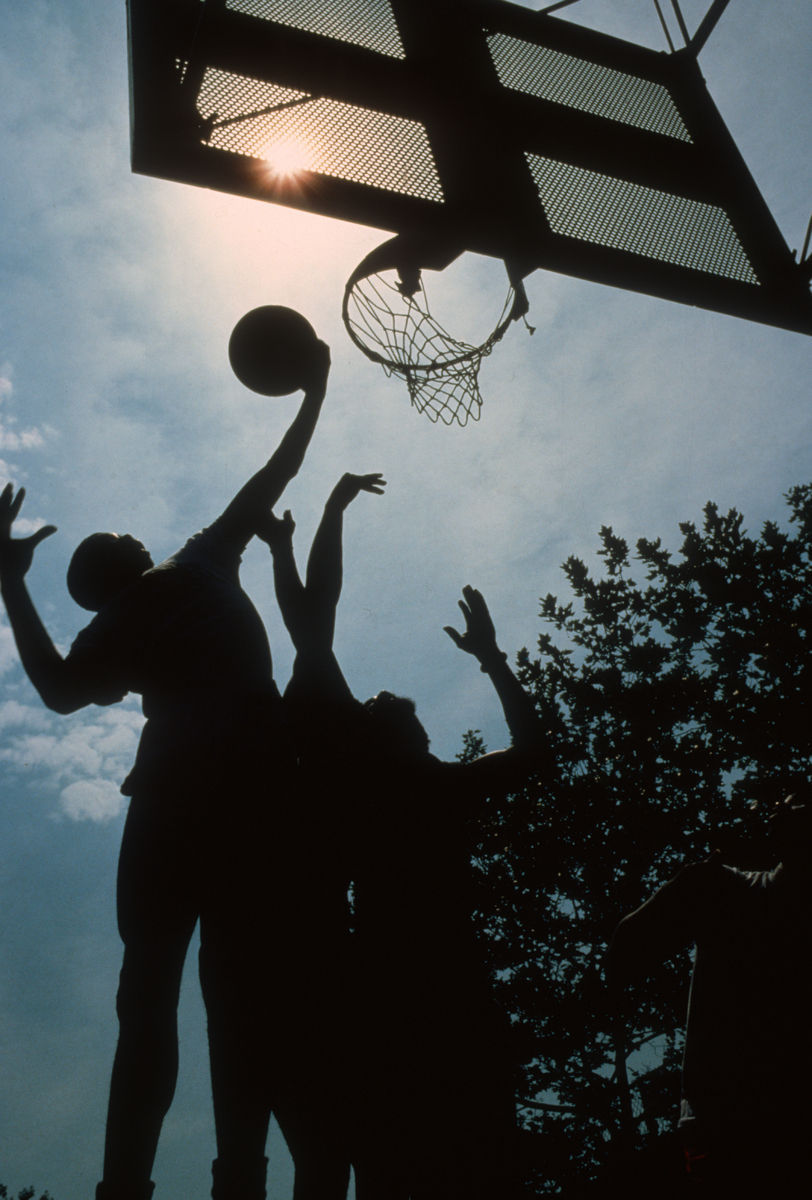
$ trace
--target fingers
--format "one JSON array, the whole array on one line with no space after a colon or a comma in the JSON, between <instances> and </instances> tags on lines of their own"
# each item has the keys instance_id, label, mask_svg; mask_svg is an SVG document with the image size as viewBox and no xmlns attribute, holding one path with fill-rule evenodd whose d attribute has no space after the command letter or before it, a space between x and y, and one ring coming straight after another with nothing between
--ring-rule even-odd
<instances>
[{"instance_id":1,"label":"fingers","mask_svg":"<svg viewBox=\"0 0 812 1200\"><path fill-rule=\"evenodd\" d=\"M10 535L12 519L11 512L11 501L12 487L11 483L7 483L0 494L0 532L4 538L9 537Z\"/></svg>"},{"instance_id":2,"label":"fingers","mask_svg":"<svg viewBox=\"0 0 812 1200\"><path fill-rule=\"evenodd\" d=\"M463 648L463 637L457 630L450 626L446 626L442 628L452 640L458 648Z\"/></svg>"},{"instance_id":3,"label":"fingers","mask_svg":"<svg viewBox=\"0 0 812 1200\"><path fill-rule=\"evenodd\" d=\"M281 518L275 516L275 514L270 515L272 528L279 533L289 535L294 531L295 522L290 509L285 509Z\"/></svg>"},{"instance_id":4,"label":"fingers","mask_svg":"<svg viewBox=\"0 0 812 1200\"><path fill-rule=\"evenodd\" d=\"M383 479L381 473L374 473L355 477L359 488L371 493L382 494L387 481Z\"/></svg>"},{"instance_id":5,"label":"fingers","mask_svg":"<svg viewBox=\"0 0 812 1200\"><path fill-rule=\"evenodd\" d=\"M11 519L14 520L19 512L25 497L25 491L24 487L21 487L12 502L10 508Z\"/></svg>"},{"instance_id":6,"label":"fingers","mask_svg":"<svg viewBox=\"0 0 812 1200\"><path fill-rule=\"evenodd\" d=\"M0 494L0 534L4 541L10 541L13 524L19 513L25 497L25 490L22 486L15 495L13 483L8 482ZM56 530L55 526L47 526L26 538L18 540L29 543L32 549L44 538Z\"/></svg>"},{"instance_id":7,"label":"fingers","mask_svg":"<svg viewBox=\"0 0 812 1200\"><path fill-rule=\"evenodd\" d=\"M362 475L355 474L347 472L343 475L334 489L333 495L337 501L345 507L363 491L376 494L382 494L387 483L379 472Z\"/></svg>"},{"instance_id":8,"label":"fingers","mask_svg":"<svg viewBox=\"0 0 812 1200\"><path fill-rule=\"evenodd\" d=\"M487 610L484 599L480 591L470 585L465 585L462 589L463 594L472 609L476 608L480 610Z\"/></svg>"},{"instance_id":9,"label":"fingers","mask_svg":"<svg viewBox=\"0 0 812 1200\"><path fill-rule=\"evenodd\" d=\"M283 517L278 517L271 511L265 512L254 531L256 536L272 549L286 540L291 540L295 526L290 510L285 510Z\"/></svg>"},{"instance_id":10,"label":"fingers","mask_svg":"<svg viewBox=\"0 0 812 1200\"><path fill-rule=\"evenodd\" d=\"M3 515L7 518L10 525L19 513L25 496L25 489L21 487L15 497L14 492L14 486L12 482L8 482L0 495L0 507L6 510Z\"/></svg>"},{"instance_id":11,"label":"fingers","mask_svg":"<svg viewBox=\"0 0 812 1200\"><path fill-rule=\"evenodd\" d=\"M36 531L24 540L28 541L31 545L35 549L44 539L52 535L57 531L57 527L52 525L47 525Z\"/></svg>"},{"instance_id":12,"label":"fingers","mask_svg":"<svg viewBox=\"0 0 812 1200\"><path fill-rule=\"evenodd\" d=\"M493 622L486 603L480 591L469 585L465 585L462 590L467 603L467 608L462 608L466 615L466 620L484 634L493 635ZM463 607L462 602L459 607Z\"/></svg>"},{"instance_id":13,"label":"fingers","mask_svg":"<svg viewBox=\"0 0 812 1200\"><path fill-rule=\"evenodd\" d=\"M385 486L386 482L383 478L381 472L377 472L364 474L358 474L346 472L340 482L346 486L353 486L359 488L368 488L372 486Z\"/></svg>"},{"instance_id":14,"label":"fingers","mask_svg":"<svg viewBox=\"0 0 812 1200\"><path fill-rule=\"evenodd\" d=\"M314 352L314 365L316 377L326 378L330 368L331 362L331 356L330 347L323 341L319 339L316 344Z\"/></svg>"}]
</instances>

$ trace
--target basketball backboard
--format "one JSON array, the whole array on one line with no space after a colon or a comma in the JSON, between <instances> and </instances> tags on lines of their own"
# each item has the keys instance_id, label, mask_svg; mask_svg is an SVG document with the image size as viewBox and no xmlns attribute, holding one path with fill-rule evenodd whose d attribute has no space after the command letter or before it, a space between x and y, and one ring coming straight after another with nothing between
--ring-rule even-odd
<instances>
[{"instance_id":1,"label":"basketball backboard","mask_svg":"<svg viewBox=\"0 0 812 1200\"><path fill-rule=\"evenodd\" d=\"M671 53L652 50L504 0L128 0L134 171L292 206L505 259L520 276L540 267L806 333L812 332L808 265L796 263L707 91L693 44Z\"/></svg>"}]
</instances>

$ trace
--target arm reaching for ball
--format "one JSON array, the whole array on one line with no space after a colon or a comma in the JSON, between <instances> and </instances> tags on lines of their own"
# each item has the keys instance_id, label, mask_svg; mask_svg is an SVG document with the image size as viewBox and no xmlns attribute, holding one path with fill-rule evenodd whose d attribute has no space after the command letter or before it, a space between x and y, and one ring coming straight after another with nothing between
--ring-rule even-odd
<instances>
[{"instance_id":1,"label":"arm reaching for ball","mask_svg":"<svg viewBox=\"0 0 812 1200\"><path fill-rule=\"evenodd\" d=\"M325 504L324 512L311 547L304 586L299 578L292 550L293 519L287 511L282 521L267 513L256 534L269 545L273 554L275 583L279 606L297 652L310 655L326 654L332 651L336 612L343 582L343 562L342 543L344 511L362 491L381 495L386 484L380 473L357 475L347 473L339 480Z\"/></svg>"},{"instance_id":2,"label":"arm reaching for ball","mask_svg":"<svg viewBox=\"0 0 812 1200\"><path fill-rule=\"evenodd\" d=\"M287 485L297 474L302 464L318 420L325 395L330 365L330 349L323 341L315 341L312 353L307 362L304 380L304 396L299 411L268 462L243 486L218 519L217 524L226 530L229 538L243 547L258 530L270 509L277 503Z\"/></svg>"}]
</instances>

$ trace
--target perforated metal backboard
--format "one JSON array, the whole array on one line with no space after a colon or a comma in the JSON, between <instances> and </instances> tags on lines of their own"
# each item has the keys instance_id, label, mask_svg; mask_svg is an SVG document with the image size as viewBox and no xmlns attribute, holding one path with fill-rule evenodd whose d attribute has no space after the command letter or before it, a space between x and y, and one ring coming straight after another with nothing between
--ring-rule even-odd
<instances>
[{"instance_id":1,"label":"perforated metal backboard","mask_svg":"<svg viewBox=\"0 0 812 1200\"><path fill-rule=\"evenodd\" d=\"M809 272L795 262L705 87L692 46L672 53L655 51L499 0L129 0L133 170L396 231L432 235L464 248L510 260L521 275L541 267L807 333L812 331Z\"/></svg>"}]
</instances>

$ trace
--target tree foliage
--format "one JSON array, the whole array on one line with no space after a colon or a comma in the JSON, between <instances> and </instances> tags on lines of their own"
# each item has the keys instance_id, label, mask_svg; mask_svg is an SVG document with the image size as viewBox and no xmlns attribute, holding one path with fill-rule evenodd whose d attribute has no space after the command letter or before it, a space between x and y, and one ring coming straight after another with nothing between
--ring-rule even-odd
<instances>
[{"instance_id":1,"label":"tree foliage","mask_svg":"<svg viewBox=\"0 0 812 1200\"><path fill-rule=\"evenodd\" d=\"M668 963L638 991L621 1056L601 981L601 962L615 923L683 865L721 847L728 861L748 868L772 865L757 834L764 821L746 803L775 798L809 775L812 738L806 705L810 694L812 484L788 493L789 518L783 527L769 521L757 537L747 535L740 513L705 505L703 525L681 524L682 545L675 556L657 541L638 540L635 555L610 527L600 530L601 574L596 576L576 557L563 564L571 599L543 598L537 656L521 651L517 671L538 704L550 750L552 766L519 796L492 802L482 826L478 859L482 882L481 924L489 945L503 1001L513 1018L525 1066L520 1092L522 1119L539 1165L534 1176L536 1194L554 1193L598 1174L623 1126L614 1068L629 1055L635 1139L656 1133L677 1115L680 1033L685 1009L688 956ZM468 734L464 754L478 749L476 735Z\"/></svg>"},{"instance_id":2,"label":"tree foliage","mask_svg":"<svg viewBox=\"0 0 812 1200\"><path fill-rule=\"evenodd\" d=\"M32 1186L21 1189L17 1195L16 1200L34 1200L37 1190ZM10 1196L6 1185L0 1183L0 1200L15 1200L15 1197ZM47 1191L39 1195L38 1200L53 1200Z\"/></svg>"}]
</instances>

